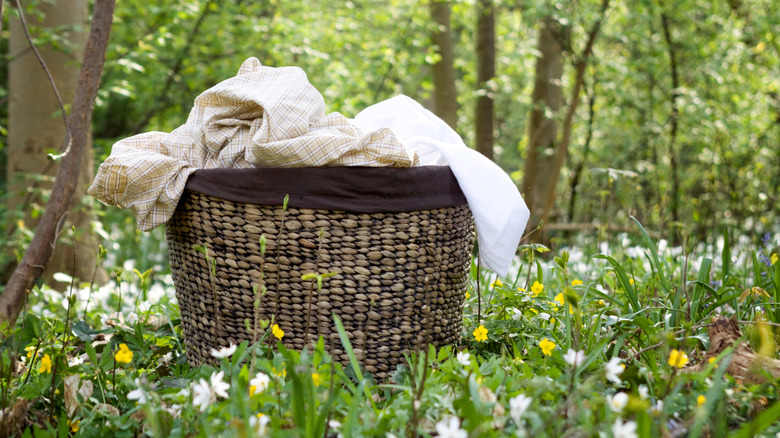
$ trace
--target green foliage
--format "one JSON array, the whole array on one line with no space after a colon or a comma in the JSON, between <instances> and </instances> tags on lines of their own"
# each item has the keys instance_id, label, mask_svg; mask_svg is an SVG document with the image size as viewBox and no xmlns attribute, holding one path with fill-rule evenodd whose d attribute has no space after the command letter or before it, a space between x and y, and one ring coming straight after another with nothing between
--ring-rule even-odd
<instances>
[{"instance_id":1,"label":"green foliage","mask_svg":"<svg viewBox=\"0 0 780 438\"><path fill-rule=\"evenodd\" d=\"M262 324L260 340L213 352L216 364L192 367L187 363L178 310L168 276L133 270L114 269L114 282L95 290L87 284L77 286L66 298L47 288L36 288L14 332L0 346L0 410L26 399L31 403L23 424L22 436L240 435L265 434L275 436L374 436L442 433L449 426L476 436L536 435L553 436L613 432L622 425L636 426L637 436L658 436L662 434L772 436L779 432L778 381L747 385L725 373L734 351L728 348L713 362L700 363L704 352L710 347L706 329L712 315L734 315L752 348L777 359L778 331L762 322L777 323L776 279L780 265L774 257L776 236L769 235L760 249L722 245L718 254L702 245L698 262L687 263L690 255L644 236L642 245L602 246L601 253L586 253L575 247L554 254L551 261L537 256L550 251L539 245L526 246L522 263L511 277L500 279L488 272L474 271L464 310L464 323L459 344L412 353L388 381L376 381L364 371L337 316L333 322L349 361L343 364L331 361L323 339L301 351L288 350L270 334L269 324ZM691 362L680 369L668 365L673 350L685 353ZM730 261L728 270L720 264L723 257ZM487 337L477 337L481 326ZM695 364L696 372L685 372Z\"/></svg>"}]
</instances>

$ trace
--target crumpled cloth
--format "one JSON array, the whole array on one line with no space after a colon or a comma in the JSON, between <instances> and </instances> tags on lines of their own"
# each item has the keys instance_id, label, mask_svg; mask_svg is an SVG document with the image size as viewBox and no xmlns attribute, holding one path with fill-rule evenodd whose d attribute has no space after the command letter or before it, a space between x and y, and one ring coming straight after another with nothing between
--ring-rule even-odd
<instances>
[{"instance_id":1,"label":"crumpled cloth","mask_svg":"<svg viewBox=\"0 0 780 438\"><path fill-rule=\"evenodd\" d=\"M440 118L409 97L400 95L366 108L355 117L355 122L366 130L389 126L406 147L417 152L421 165L449 165L466 198L475 221L479 245L479 256L485 267L503 277L507 274L528 220L530 213L516 185L500 167L480 153L467 147L460 136Z\"/></svg>"},{"instance_id":2,"label":"crumpled cloth","mask_svg":"<svg viewBox=\"0 0 780 438\"><path fill-rule=\"evenodd\" d=\"M350 120L338 113L324 114L324 99L308 81L303 71L298 67L264 68L256 58L250 58L243 63L236 77L224 81L198 96L186 123L170 133L151 132L124 139L114 145L110 156L100 167L88 193L106 203L132 209L140 230L147 231L165 222L172 216L190 174L198 168L294 167L321 166L386 166L449 165L469 204L477 229L481 260L485 267L502 276L507 274L530 214L515 184L501 168L478 152L467 147L457 133L438 117L407 96L400 95L369 107Z\"/></svg>"},{"instance_id":3,"label":"crumpled cloth","mask_svg":"<svg viewBox=\"0 0 780 438\"><path fill-rule=\"evenodd\" d=\"M138 135L117 142L112 148L111 154L100 167L88 193L105 203L131 209L134 213L139 229L148 231L166 222L172 215L184 190L188 176L198 168L240 168L255 167L379 166L411 167L419 164L419 159L413 150L405 148L390 129L383 127L364 131L339 113L324 114L324 100L319 92L309 83L303 70L296 67L266 68L255 58L249 58L241 66L236 76L220 83L198 96L185 124L169 133L151 132Z\"/></svg>"}]
</instances>

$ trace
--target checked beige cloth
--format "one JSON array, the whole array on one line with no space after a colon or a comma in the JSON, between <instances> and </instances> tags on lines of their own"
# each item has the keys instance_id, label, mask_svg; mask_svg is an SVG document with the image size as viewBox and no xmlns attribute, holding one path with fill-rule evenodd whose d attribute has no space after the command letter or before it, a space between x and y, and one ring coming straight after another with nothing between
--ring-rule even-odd
<instances>
[{"instance_id":1,"label":"checked beige cloth","mask_svg":"<svg viewBox=\"0 0 780 438\"><path fill-rule=\"evenodd\" d=\"M304 72L298 67L265 67L255 58L249 58L241 66L236 76L220 83L198 96L185 124L168 133L149 132L121 140L112 147L111 154L101 165L88 193L105 203L131 209L134 213L139 229L146 231L164 223L172 216L190 174L199 168L298 167L343 166L408 167L420 165L417 151L405 148L389 127L363 132L351 121L339 113L324 114L324 98L308 81Z\"/></svg>"}]
</instances>

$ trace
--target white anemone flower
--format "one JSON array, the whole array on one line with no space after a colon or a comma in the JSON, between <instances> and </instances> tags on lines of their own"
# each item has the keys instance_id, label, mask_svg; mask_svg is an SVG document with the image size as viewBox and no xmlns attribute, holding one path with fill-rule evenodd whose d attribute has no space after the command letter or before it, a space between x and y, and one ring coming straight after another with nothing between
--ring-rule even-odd
<instances>
[{"instance_id":1,"label":"white anemone flower","mask_svg":"<svg viewBox=\"0 0 780 438\"><path fill-rule=\"evenodd\" d=\"M212 348L209 353L214 357L219 359L226 358L230 357L236 351L237 347L236 345L231 343L229 347L223 347L218 350Z\"/></svg>"},{"instance_id":2,"label":"white anemone flower","mask_svg":"<svg viewBox=\"0 0 780 438\"><path fill-rule=\"evenodd\" d=\"M509 401L510 407L510 415L515 422L519 425L521 418L530 405L533 400L532 398L521 394L516 396Z\"/></svg>"},{"instance_id":3,"label":"white anemone flower","mask_svg":"<svg viewBox=\"0 0 780 438\"><path fill-rule=\"evenodd\" d=\"M257 430L258 435L261 436L265 435L267 432L267 426L270 421L270 416L260 413L256 416L253 416L249 418L250 427Z\"/></svg>"},{"instance_id":4,"label":"white anemone flower","mask_svg":"<svg viewBox=\"0 0 780 438\"><path fill-rule=\"evenodd\" d=\"M466 351L462 351L457 353L456 358L459 363L464 366L468 366L471 364L470 359L470 354Z\"/></svg>"},{"instance_id":5,"label":"white anemone flower","mask_svg":"<svg viewBox=\"0 0 780 438\"><path fill-rule=\"evenodd\" d=\"M621 413L628 403L629 398L627 393L621 392L611 396L607 396L607 402L609 406L612 411L617 413Z\"/></svg>"},{"instance_id":6,"label":"white anemone flower","mask_svg":"<svg viewBox=\"0 0 780 438\"><path fill-rule=\"evenodd\" d=\"M211 387L214 393L218 396L225 398L230 397L226 391L230 388L230 384L223 381L224 371L220 371L217 373L212 373L210 380L211 380Z\"/></svg>"},{"instance_id":7,"label":"white anemone flower","mask_svg":"<svg viewBox=\"0 0 780 438\"><path fill-rule=\"evenodd\" d=\"M637 423L634 421L628 421L624 423L619 417L612 426L613 438L637 438Z\"/></svg>"},{"instance_id":8,"label":"white anemone flower","mask_svg":"<svg viewBox=\"0 0 780 438\"><path fill-rule=\"evenodd\" d=\"M606 378L616 384L620 384L622 382L619 376L624 370L621 358L613 357L605 366Z\"/></svg>"},{"instance_id":9,"label":"white anemone flower","mask_svg":"<svg viewBox=\"0 0 780 438\"><path fill-rule=\"evenodd\" d=\"M210 405L216 401L216 397L209 384L205 379L201 378L198 382L193 383L192 389L193 395L193 405L199 408L201 412L204 412Z\"/></svg>"},{"instance_id":10,"label":"white anemone flower","mask_svg":"<svg viewBox=\"0 0 780 438\"><path fill-rule=\"evenodd\" d=\"M460 422L459 418L455 417L450 417L449 419L445 419L441 421L436 424L436 430L440 438L468 438L468 433L460 427Z\"/></svg>"},{"instance_id":11,"label":"white anemone flower","mask_svg":"<svg viewBox=\"0 0 780 438\"><path fill-rule=\"evenodd\" d=\"M132 391L128 392L127 397L130 400L136 400L138 404L144 404L149 400L144 390L141 388L140 379L136 377L135 383L138 388Z\"/></svg>"},{"instance_id":12,"label":"white anemone flower","mask_svg":"<svg viewBox=\"0 0 780 438\"><path fill-rule=\"evenodd\" d=\"M584 351L580 350L581 351L576 351L570 348L567 352L563 357L566 362L574 367L579 366L584 361L585 357Z\"/></svg>"},{"instance_id":13,"label":"white anemone flower","mask_svg":"<svg viewBox=\"0 0 780 438\"><path fill-rule=\"evenodd\" d=\"M252 395L255 393L260 393L266 390L270 383L270 377L266 374L262 372L258 372L254 378L250 382L250 387L254 388Z\"/></svg>"}]
</instances>

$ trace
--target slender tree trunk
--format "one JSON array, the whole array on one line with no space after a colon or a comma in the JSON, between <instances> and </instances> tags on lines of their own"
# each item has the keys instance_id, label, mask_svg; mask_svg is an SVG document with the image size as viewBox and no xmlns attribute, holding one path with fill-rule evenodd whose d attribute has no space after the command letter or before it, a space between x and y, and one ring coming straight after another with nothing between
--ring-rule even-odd
<instances>
[{"instance_id":1,"label":"slender tree trunk","mask_svg":"<svg viewBox=\"0 0 780 438\"><path fill-rule=\"evenodd\" d=\"M438 28L432 33L432 42L436 46L437 52L440 56L440 60L432 66L434 85L434 113L447 123L452 128L456 130L458 105L457 100L456 81L454 65L454 52L450 24L451 5L449 1L431 0L430 6L432 18Z\"/></svg>"},{"instance_id":2,"label":"slender tree trunk","mask_svg":"<svg viewBox=\"0 0 780 438\"><path fill-rule=\"evenodd\" d=\"M547 114L557 114L561 107L563 99L560 85L563 69L562 53L563 49L558 36L555 22L548 17L539 28L537 47L540 54L536 61L534 89L532 94L533 108L530 115L528 130L528 143L526 149L526 156L522 189L526 203L531 212L531 219L528 224L528 230L536 228L541 218L539 209L543 202L543 194L549 184L549 157L554 153L557 134L557 121Z\"/></svg>"},{"instance_id":3,"label":"slender tree trunk","mask_svg":"<svg viewBox=\"0 0 780 438\"><path fill-rule=\"evenodd\" d=\"M35 179L42 174L51 181L58 165L47 158L47 154L61 149L66 132L59 105L48 77L31 48L19 19L10 19L9 108L8 162L7 167L9 200L8 209L25 209L24 227L35 229L40 221L29 214L30 210L41 208L44 202L34 191L51 189L51 183L35 184ZM86 33L82 30L87 22L87 0L72 0L55 2L41 2L36 6L43 17L40 21L35 18L36 14L25 14L33 37L36 28L56 33L65 40L66 47L56 48L48 45L37 48L52 76L56 87L64 103L70 102L73 98L79 76L79 64L83 56ZM94 175L92 154L84 154L80 164L81 170L74 195L75 201L66 223L66 238L55 247L53 256L43 276L50 285L61 288L66 285L54 283L53 273L65 272L87 281L91 279L94 270L98 244L96 235L91 231L91 210L81 202ZM71 225L76 228L76 237L70 230ZM73 241L77 241L74 261Z\"/></svg>"},{"instance_id":4,"label":"slender tree trunk","mask_svg":"<svg viewBox=\"0 0 780 438\"><path fill-rule=\"evenodd\" d=\"M539 103L550 102L549 98L545 100L547 89L553 90L552 80L555 76L550 75L540 80L539 75L547 72L545 62L546 55L557 56L557 71L549 70L560 80L562 72L562 48L556 40L556 35L550 31L553 21L548 19L540 31L539 48L542 55L537 61L536 79L533 98L534 103L529 132L529 140L523 185L523 192L526 196L526 203L531 197L531 219L528 225L529 229L535 228L539 223L547 220L550 216L557 192L556 186L567 155L572 133L574 116L579 103L579 97L583 85L585 71L609 4L609 0L602 0L600 16L588 32L586 45L575 61L575 80L570 94L569 103L562 125L562 132L560 140L556 141L555 132L542 131L545 123L556 123L551 119L545 119L543 114L533 114L540 110ZM553 105L549 105L551 110L558 110ZM560 101L560 89L558 85L557 92ZM558 41L565 38L557 36ZM553 137L546 137L551 133Z\"/></svg>"},{"instance_id":5,"label":"slender tree trunk","mask_svg":"<svg viewBox=\"0 0 780 438\"><path fill-rule=\"evenodd\" d=\"M99 82L103 67L112 22L115 0L95 0L93 17L77 87L74 95L71 114L68 118L69 134L65 140L69 151L62 159L53 185L51 198L46 207L32 241L10 279L0 298L0 339L10 330L24 305L25 299L37 278L41 276L52 255L63 220L70 207L79 177L83 155L87 152L88 134Z\"/></svg>"},{"instance_id":6,"label":"slender tree trunk","mask_svg":"<svg viewBox=\"0 0 780 438\"><path fill-rule=\"evenodd\" d=\"M680 224L680 196L679 159L676 143L678 131L679 110L678 103L680 82L679 77L677 60L675 48L671 35L669 18L665 13L661 13L662 27L669 57L671 73L671 83L670 104L671 108L670 121L670 135L668 147L668 152L670 163L671 182L672 186L670 196L670 210L671 218L676 230L674 234L674 242L679 244L680 236L679 229L677 228Z\"/></svg>"},{"instance_id":7,"label":"slender tree trunk","mask_svg":"<svg viewBox=\"0 0 780 438\"><path fill-rule=\"evenodd\" d=\"M584 143L584 148L582 160L574 167L572 174L570 186L570 197L568 213L568 221L573 223L575 214L580 179L589 155L593 136L593 124L595 116L596 86L596 80L594 77L592 88L588 95L588 120L586 137Z\"/></svg>"},{"instance_id":8,"label":"slender tree trunk","mask_svg":"<svg viewBox=\"0 0 780 438\"><path fill-rule=\"evenodd\" d=\"M475 113L475 137L477 150L490 159L494 159L493 151L494 139L494 94L488 82L495 77L495 13L492 0L479 0L478 4L477 43L476 51L477 57L478 91Z\"/></svg>"}]
</instances>

